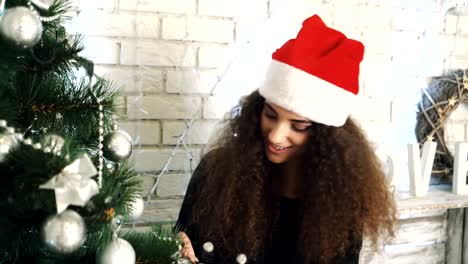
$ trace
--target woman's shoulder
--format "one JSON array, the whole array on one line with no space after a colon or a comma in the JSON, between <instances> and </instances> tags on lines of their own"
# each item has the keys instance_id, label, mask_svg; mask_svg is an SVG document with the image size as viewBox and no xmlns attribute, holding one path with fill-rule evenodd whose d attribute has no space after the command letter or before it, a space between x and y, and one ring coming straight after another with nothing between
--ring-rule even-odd
<instances>
[{"instance_id":1,"label":"woman's shoulder","mask_svg":"<svg viewBox=\"0 0 468 264\"><path fill-rule=\"evenodd\" d=\"M211 149L204 154L201 158L199 165L212 167L217 164L221 163L227 159L229 159L229 152L230 154L229 148L225 147L220 147L212 149Z\"/></svg>"}]
</instances>

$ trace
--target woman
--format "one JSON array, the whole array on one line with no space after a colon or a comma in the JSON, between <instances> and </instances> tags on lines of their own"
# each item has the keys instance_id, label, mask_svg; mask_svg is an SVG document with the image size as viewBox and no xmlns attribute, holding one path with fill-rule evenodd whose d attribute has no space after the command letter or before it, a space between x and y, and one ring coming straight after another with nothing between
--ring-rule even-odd
<instances>
[{"instance_id":1,"label":"woman","mask_svg":"<svg viewBox=\"0 0 468 264\"><path fill-rule=\"evenodd\" d=\"M306 19L296 39L290 40L273 54L273 60L265 81L259 89L243 99L238 107L234 109L226 127L217 142L201 161L190 181L177 224L183 246L181 254L193 262L214 263L234 263L239 254L245 254L248 263L358 263L363 236L369 238L375 247L381 235L392 237L396 218L395 206L385 184L385 180L379 162L361 130L349 116L358 90L359 64L362 60L364 47L360 42L346 38L342 33L326 26L317 15ZM202 248L207 241L215 245L212 253Z\"/></svg>"}]
</instances>

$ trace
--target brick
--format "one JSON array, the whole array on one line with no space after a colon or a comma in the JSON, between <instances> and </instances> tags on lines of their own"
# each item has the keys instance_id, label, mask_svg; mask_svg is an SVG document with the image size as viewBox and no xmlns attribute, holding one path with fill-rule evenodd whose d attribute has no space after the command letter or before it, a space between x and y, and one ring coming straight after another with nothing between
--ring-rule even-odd
<instances>
[{"instance_id":1,"label":"brick","mask_svg":"<svg viewBox=\"0 0 468 264\"><path fill-rule=\"evenodd\" d=\"M443 27L442 23L442 19L440 18L440 14L426 9L394 8L390 13L394 15L393 16L391 25L391 29L395 31L418 32L423 32L427 31L432 32L441 32Z\"/></svg>"},{"instance_id":2,"label":"brick","mask_svg":"<svg viewBox=\"0 0 468 264\"><path fill-rule=\"evenodd\" d=\"M214 86L218 82L218 77L217 72L213 70L209 71L198 71L194 70L190 71L183 71L169 70L167 74L166 87L166 91L169 93L210 93Z\"/></svg>"},{"instance_id":3,"label":"brick","mask_svg":"<svg viewBox=\"0 0 468 264\"><path fill-rule=\"evenodd\" d=\"M328 15L330 14L326 10L333 6L330 4L325 4L324 1L269 1L269 11L272 15L272 19L276 19L281 21L281 23L294 22L292 23L296 25L295 30L299 30L301 24L305 18L309 17L313 14L320 14L320 15L328 25L331 25L331 20L328 20ZM352 1L343 1L344 5ZM334 6L340 6L343 4L338 4L334 4Z\"/></svg>"},{"instance_id":4,"label":"brick","mask_svg":"<svg viewBox=\"0 0 468 264\"><path fill-rule=\"evenodd\" d=\"M467 35L468 33L468 29L466 25L468 25L468 17L466 12L465 15L458 16L459 18L459 23L458 32L461 34ZM465 10L468 10L468 2L465 7L464 6Z\"/></svg>"},{"instance_id":5,"label":"brick","mask_svg":"<svg viewBox=\"0 0 468 264\"><path fill-rule=\"evenodd\" d=\"M185 195L187 187L191 177L191 172L183 173L172 173L168 172L163 174L153 195L157 200L166 199L173 199L180 198ZM149 193L156 182L156 180L160 173L142 173L141 175L143 179L143 188L142 195L147 197L148 193Z\"/></svg>"},{"instance_id":6,"label":"brick","mask_svg":"<svg viewBox=\"0 0 468 264\"><path fill-rule=\"evenodd\" d=\"M233 60L234 53L233 48L228 46L220 45L203 45L199 48L198 55L198 59L199 67L214 68L227 65L232 58Z\"/></svg>"},{"instance_id":7,"label":"brick","mask_svg":"<svg viewBox=\"0 0 468 264\"><path fill-rule=\"evenodd\" d=\"M198 15L205 16L238 17L236 18L266 17L267 13L267 0L252 0L254 1L242 0L235 1L227 0L198 0Z\"/></svg>"},{"instance_id":8,"label":"brick","mask_svg":"<svg viewBox=\"0 0 468 264\"><path fill-rule=\"evenodd\" d=\"M417 115L417 102L420 100L410 100L402 98L397 98L399 99L394 99L391 103L391 119L392 123L404 124L407 123L413 127L410 132L413 133Z\"/></svg>"},{"instance_id":9,"label":"brick","mask_svg":"<svg viewBox=\"0 0 468 264\"><path fill-rule=\"evenodd\" d=\"M170 16L162 19L162 37L163 39L167 39L182 40L187 38L187 20L184 18Z\"/></svg>"},{"instance_id":10,"label":"brick","mask_svg":"<svg viewBox=\"0 0 468 264\"><path fill-rule=\"evenodd\" d=\"M359 15L358 20L358 28L361 30L371 30L386 31L390 30L390 24L392 11L392 8L384 6L380 7L360 6L358 9Z\"/></svg>"},{"instance_id":11,"label":"brick","mask_svg":"<svg viewBox=\"0 0 468 264\"><path fill-rule=\"evenodd\" d=\"M185 40L200 41L209 42L228 43L233 42L234 34L234 22L229 20L215 19L211 18L179 17L167 17L163 19L163 24L162 35L164 39Z\"/></svg>"},{"instance_id":12,"label":"brick","mask_svg":"<svg viewBox=\"0 0 468 264\"><path fill-rule=\"evenodd\" d=\"M352 112L351 116L359 120L366 121L371 121L390 122L390 103L387 99L373 98L369 98L360 96L357 103L355 108Z\"/></svg>"},{"instance_id":13,"label":"brick","mask_svg":"<svg viewBox=\"0 0 468 264\"><path fill-rule=\"evenodd\" d=\"M460 56L453 57L447 58L445 68L446 71L460 69L464 69L468 68L468 56L458 57Z\"/></svg>"},{"instance_id":14,"label":"brick","mask_svg":"<svg viewBox=\"0 0 468 264\"><path fill-rule=\"evenodd\" d=\"M417 94L418 90L427 86L427 81L425 77L421 77L425 75L416 75L417 73L426 74L427 70L422 65L421 67L417 58L411 57L395 57L393 62L388 55L378 54L366 55L366 56L362 63L360 79L363 81L362 94L369 97L389 98L402 97L414 98Z\"/></svg>"},{"instance_id":15,"label":"brick","mask_svg":"<svg viewBox=\"0 0 468 264\"><path fill-rule=\"evenodd\" d=\"M391 2L384 0L360 0L359 3L359 5L365 6L378 7L391 7Z\"/></svg>"},{"instance_id":16,"label":"brick","mask_svg":"<svg viewBox=\"0 0 468 264\"><path fill-rule=\"evenodd\" d=\"M234 38L234 22L229 20L214 19L204 18L187 18L187 39L197 41L211 42L224 43L229 43L233 42Z\"/></svg>"},{"instance_id":17,"label":"brick","mask_svg":"<svg viewBox=\"0 0 468 264\"><path fill-rule=\"evenodd\" d=\"M95 65L94 69L96 74L112 82L114 86L126 92L133 91L135 90L135 84L136 86L135 77L135 73L133 68L117 66L101 65Z\"/></svg>"},{"instance_id":18,"label":"brick","mask_svg":"<svg viewBox=\"0 0 468 264\"><path fill-rule=\"evenodd\" d=\"M451 151L453 154L454 146L455 142L464 141L465 139L465 123L463 122L457 121L450 119L446 121L444 128L444 138L447 143L451 142L450 143L451 147Z\"/></svg>"},{"instance_id":19,"label":"brick","mask_svg":"<svg viewBox=\"0 0 468 264\"><path fill-rule=\"evenodd\" d=\"M365 46L366 52L366 53L373 54L393 54L389 52L391 36L389 32L366 31L364 31L361 40Z\"/></svg>"},{"instance_id":20,"label":"brick","mask_svg":"<svg viewBox=\"0 0 468 264\"><path fill-rule=\"evenodd\" d=\"M218 130L220 126L219 122L213 121L197 121L193 123L192 127L188 130L184 140L188 144L208 144L209 140ZM182 134L186 126L184 122L172 121L163 122L163 144L174 145Z\"/></svg>"},{"instance_id":21,"label":"brick","mask_svg":"<svg viewBox=\"0 0 468 264\"><path fill-rule=\"evenodd\" d=\"M136 87L138 92L143 92L146 94L156 93L160 93L164 91L164 81L165 75L164 71L156 68L146 67L137 67L139 68L134 68L136 80Z\"/></svg>"},{"instance_id":22,"label":"brick","mask_svg":"<svg viewBox=\"0 0 468 264\"><path fill-rule=\"evenodd\" d=\"M73 24L77 31L89 36L114 37L122 36L123 37L135 37L135 15L131 14L122 14L110 13L102 11L92 10L80 12L78 16L74 19Z\"/></svg>"},{"instance_id":23,"label":"brick","mask_svg":"<svg viewBox=\"0 0 468 264\"><path fill-rule=\"evenodd\" d=\"M132 156L134 160L135 164L135 169L140 172L161 172L172 153L173 149L165 148L142 148L134 152ZM194 158L191 164L188 152L182 149L177 149L168 167L169 170L174 171L189 171L195 169L200 157L200 149L192 149L192 154Z\"/></svg>"},{"instance_id":24,"label":"brick","mask_svg":"<svg viewBox=\"0 0 468 264\"><path fill-rule=\"evenodd\" d=\"M99 37L85 37L83 40L83 46L86 48L79 54L82 56L93 61L94 63L99 64L117 64L119 60L118 61L119 55L119 45L117 40L107 38Z\"/></svg>"},{"instance_id":25,"label":"brick","mask_svg":"<svg viewBox=\"0 0 468 264\"><path fill-rule=\"evenodd\" d=\"M136 22L136 36L140 37L149 38L159 38L160 33L161 29L160 21L158 16L151 14L146 15L142 14L137 14L135 18Z\"/></svg>"},{"instance_id":26,"label":"brick","mask_svg":"<svg viewBox=\"0 0 468 264\"><path fill-rule=\"evenodd\" d=\"M191 177L191 173L187 173L183 174L166 174L162 175L156 191L157 196L163 198L177 196L181 196L185 195L187 187Z\"/></svg>"},{"instance_id":27,"label":"brick","mask_svg":"<svg viewBox=\"0 0 468 264\"><path fill-rule=\"evenodd\" d=\"M102 0L98 1L92 0L79 0L79 8L82 9L101 9L114 10L116 6L115 5L116 1L114 0ZM76 1L72 1L72 3L74 2Z\"/></svg>"},{"instance_id":28,"label":"brick","mask_svg":"<svg viewBox=\"0 0 468 264\"><path fill-rule=\"evenodd\" d=\"M395 0L393 1L388 1L391 6L396 7L409 9L413 9L424 10L429 12L433 12L438 11L439 7L439 1L416 0L411 1L399 0Z\"/></svg>"},{"instance_id":29,"label":"brick","mask_svg":"<svg viewBox=\"0 0 468 264\"><path fill-rule=\"evenodd\" d=\"M359 6L357 5L357 1L341 1L339 4L335 3L334 14L333 20L332 24L325 22L328 25L333 25L333 27L343 32L355 31L357 27L358 28L360 16L359 11Z\"/></svg>"},{"instance_id":30,"label":"brick","mask_svg":"<svg viewBox=\"0 0 468 264\"><path fill-rule=\"evenodd\" d=\"M140 173L140 174L142 178L142 195L147 197L148 194L151 190L155 182L157 175L157 173Z\"/></svg>"},{"instance_id":31,"label":"brick","mask_svg":"<svg viewBox=\"0 0 468 264\"><path fill-rule=\"evenodd\" d=\"M135 145L155 145L161 143L161 127L159 121L120 121L118 124L120 128L124 130L129 133L132 137L133 141Z\"/></svg>"},{"instance_id":32,"label":"brick","mask_svg":"<svg viewBox=\"0 0 468 264\"><path fill-rule=\"evenodd\" d=\"M141 93L161 93L164 89L164 74L161 70L145 67L112 66L104 65L96 65L95 70L96 74L112 82L115 87L123 89L124 92L128 94Z\"/></svg>"},{"instance_id":33,"label":"brick","mask_svg":"<svg viewBox=\"0 0 468 264\"><path fill-rule=\"evenodd\" d=\"M452 112L450 116L450 120L459 121L468 121L468 105L466 104L459 104L455 110L455 111Z\"/></svg>"},{"instance_id":34,"label":"brick","mask_svg":"<svg viewBox=\"0 0 468 264\"><path fill-rule=\"evenodd\" d=\"M423 44L419 35L409 32L390 32L390 47L387 47L390 54L409 55L414 56L414 54L418 54Z\"/></svg>"},{"instance_id":35,"label":"brick","mask_svg":"<svg viewBox=\"0 0 468 264\"><path fill-rule=\"evenodd\" d=\"M460 17L455 15L449 14L448 13L445 17L444 22L444 33L449 34L455 34L457 31L457 25L459 25L460 19Z\"/></svg>"},{"instance_id":36,"label":"brick","mask_svg":"<svg viewBox=\"0 0 468 264\"><path fill-rule=\"evenodd\" d=\"M451 36L446 38L446 45L444 48L448 50L452 56L467 56L468 54L468 48L467 50L468 44L468 35L457 35L455 36Z\"/></svg>"},{"instance_id":37,"label":"brick","mask_svg":"<svg viewBox=\"0 0 468 264\"><path fill-rule=\"evenodd\" d=\"M196 48L190 44L174 43L161 41L139 40L137 41L123 41L122 44L120 58L121 56L121 64L126 65L136 65L159 66L195 66L196 54Z\"/></svg>"},{"instance_id":38,"label":"brick","mask_svg":"<svg viewBox=\"0 0 468 264\"><path fill-rule=\"evenodd\" d=\"M418 75L423 76L439 76L443 74L444 68L444 63L445 59L442 52L438 49L434 50L434 46L425 45L422 48L419 58L414 59L419 61L418 63L419 65L415 69Z\"/></svg>"},{"instance_id":39,"label":"brick","mask_svg":"<svg viewBox=\"0 0 468 264\"><path fill-rule=\"evenodd\" d=\"M120 9L125 10L137 11L152 12L180 13L181 14L195 14L196 10L196 0L170 0L172 1L164 0L120 0Z\"/></svg>"},{"instance_id":40,"label":"brick","mask_svg":"<svg viewBox=\"0 0 468 264\"><path fill-rule=\"evenodd\" d=\"M209 96L204 103L203 116L204 118L209 119L220 119L224 117L224 115L228 113L234 105L225 102L231 101L230 100L221 96Z\"/></svg>"},{"instance_id":41,"label":"brick","mask_svg":"<svg viewBox=\"0 0 468 264\"><path fill-rule=\"evenodd\" d=\"M142 216L134 222L137 227L133 227L133 223L131 229L132 230L143 229L145 225L147 228L156 224L165 224L176 221L182 204L182 199L175 199L171 198L169 199L154 199L149 202L145 203L144 211Z\"/></svg>"},{"instance_id":42,"label":"brick","mask_svg":"<svg viewBox=\"0 0 468 264\"><path fill-rule=\"evenodd\" d=\"M176 119L191 118L194 114L201 106L201 98L196 97L168 96L147 96L141 97L133 96L129 96L127 100L128 118L131 119Z\"/></svg>"},{"instance_id":43,"label":"brick","mask_svg":"<svg viewBox=\"0 0 468 264\"><path fill-rule=\"evenodd\" d=\"M367 138L371 144L375 147L380 144L382 144L392 135L390 134L389 133L389 128L391 124L388 122L383 122L367 121L359 120L355 120L364 131L366 134Z\"/></svg>"}]
</instances>

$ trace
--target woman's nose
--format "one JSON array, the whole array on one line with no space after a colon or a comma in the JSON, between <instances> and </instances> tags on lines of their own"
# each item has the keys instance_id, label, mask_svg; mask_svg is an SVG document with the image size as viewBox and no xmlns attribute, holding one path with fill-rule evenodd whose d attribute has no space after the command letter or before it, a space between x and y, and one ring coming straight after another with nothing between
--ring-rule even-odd
<instances>
[{"instance_id":1,"label":"woman's nose","mask_svg":"<svg viewBox=\"0 0 468 264\"><path fill-rule=\"evenodd\" d=\"M282 124L278 124L274 126L273 126L268 136L269 141L272 143L278 144L283 142L287 137L288 133L288 129L286 125Z\"/></svg>"}]
</instances>

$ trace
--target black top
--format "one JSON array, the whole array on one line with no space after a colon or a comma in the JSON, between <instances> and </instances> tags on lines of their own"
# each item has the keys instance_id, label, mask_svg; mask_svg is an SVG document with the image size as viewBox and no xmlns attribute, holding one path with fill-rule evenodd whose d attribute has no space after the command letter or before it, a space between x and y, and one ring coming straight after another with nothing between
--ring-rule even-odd
<instances>
[{"instance_id":1,"label":"black top","mask_svg":"<svg viewBox=\"0 0 468 264\"><path fill-rule=\"evenodd\" d=\"M298 199L292 199L280 196L278 199L277 213L272 229L271 245L267 246L262 254L253 258L248 258L247 264L263 264L287 263L290 264L303 264L307 263L297 250L297 243L300 230L302 216L301 213L301 201ZM199 241L199 230L198 225L192 222L192 207L193 201L197 195L199 190L202 186L199 180L203 177L201 171L198 167L189 183L176 225L177 228L186 232L192 243L196 255L200 262L206 264L232 263L235 264L236 260L226 260L216 252L216 244L214 252L208 253L203 250L203 243L208 241ZM362 244L362 239L355 239L349 249L344 256L334 260L332 263L341 264L357 264L359 261L359 254Z\"/></svg>"},{"instance_id":2,"label":"black top","mask_svg":"<svg viewBox=\"0 0 468 264\"><path fill-rule=\"evenodd\" d=\"M272 241L271 248L265 252L265 263L291 263L296 259L300 258L297 254L297 242L300 228L300 200L283 197L279 197L278 215L272 229Z\"/></svg>"}]
</instances>

